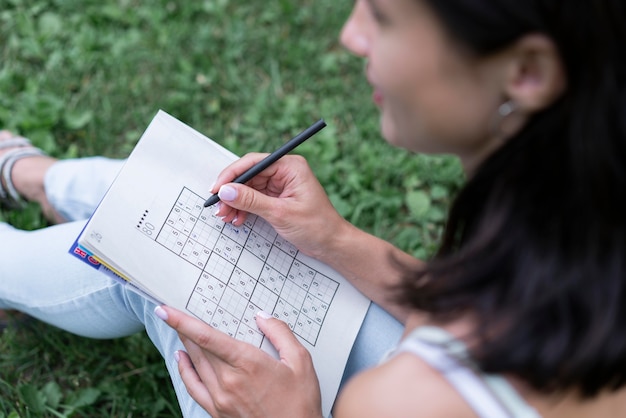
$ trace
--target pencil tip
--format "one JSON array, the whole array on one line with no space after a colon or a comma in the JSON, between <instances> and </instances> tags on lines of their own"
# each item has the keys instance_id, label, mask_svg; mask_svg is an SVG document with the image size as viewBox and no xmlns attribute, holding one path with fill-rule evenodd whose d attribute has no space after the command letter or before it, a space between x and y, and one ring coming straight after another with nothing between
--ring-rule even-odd
<instances>
[{"instance_id":1,"label":"pencil tip","mask_svg":"<svg viewBox=\"0 0 626 418\"><path fill-rule=\"evenodd\" d=\"M216 194L215 194L211 196L205 201L204 206L205 208L213 205L219 201L220 200L218 195Z\"/></svg>"}]
</instances>

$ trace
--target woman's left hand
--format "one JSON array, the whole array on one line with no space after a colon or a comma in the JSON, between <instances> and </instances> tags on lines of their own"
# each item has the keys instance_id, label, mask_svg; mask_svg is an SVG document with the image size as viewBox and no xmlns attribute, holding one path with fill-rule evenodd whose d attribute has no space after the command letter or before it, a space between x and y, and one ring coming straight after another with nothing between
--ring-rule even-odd
<instances>
[{"instance_id":1,"label":"woman's left hand","mask_svg":"<svg viewBox=\"0 0 626 418\"><path fill-rule=\"evenodd\" d=\"M263 318L257 314L257 325L277 350L279 354L278 360L253 345L237 340L199 320L170 307L158 307L166 313L159 312L159 317L167 317L166 322L177 331L188 353L177 352L179 359L178 364L182 379L190 395L214 418L237 417L322 417L320 388L309 352L297 339L285 322L272 318Z\"/></svg>"}]
</instances>

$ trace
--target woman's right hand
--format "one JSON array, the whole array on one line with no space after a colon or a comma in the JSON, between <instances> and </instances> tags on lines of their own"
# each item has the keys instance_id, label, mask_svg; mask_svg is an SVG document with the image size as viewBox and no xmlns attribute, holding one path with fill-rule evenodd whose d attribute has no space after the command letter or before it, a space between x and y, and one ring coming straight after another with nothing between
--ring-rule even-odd
<instances>
[{"instance_id":1,"label":"woman's right hand","mask_svg":"<svg viewBox=\"0 0 626 418\"><path fill-rule=\"evenodd\" d=\"M339 215L304 158L296 155L289 155L282 158L244 185L229 182L263 159L267 154L248 154L229 166L221 172L211 192L216 193L219 189L220 206L216 214L236 226L243 224L248 213L256 214L269 222L280 235L294 245L303 253L328 264L358 288L361 292L387 310L399 320L404 321L408 312L405 306L398 305L394 297L393 290L401 281L408 271L421 267L423 263L385 241L358 229Z\"/></svg>"},{"instance_id":2,"label":"woman's right hand","mask_svg":"<svg viewBox=\"0 0 626 418\"><path fill-rule=\"evenodd\" d=\"M282 158L245 184L228 183L268 155L266 154L252 153L244 156L222 171L211 191L213 193L219 191L220 201L216 215L236 226L243 224L249 212L262 217L272 225L281 236L293 244L303 253L322 260L331 247L332 240L347 223L335 210L318 180L303 157L295 155L289 155Z\"/></svg>"}]
</instances>

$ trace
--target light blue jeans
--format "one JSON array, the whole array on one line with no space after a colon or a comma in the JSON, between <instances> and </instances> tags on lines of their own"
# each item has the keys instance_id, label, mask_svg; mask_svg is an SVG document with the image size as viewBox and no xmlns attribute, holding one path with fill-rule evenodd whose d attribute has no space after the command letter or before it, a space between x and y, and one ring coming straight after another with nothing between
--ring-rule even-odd
<instances>
[{"instance_id":1,"label":"light blue jeans","mask_svg":"<svg viewBox=\"0 0 626 418\"><path fill-rule=\"evenodd\" d=\"M59 161L50 168L45 179L46 194L52 206L70 222L30 232L16 229L5 223L0 223L0 309L15 309L70 332L86 337L104 339L127 336L145 329L149 337L163 357L177 395L183 417L208 417L207 413L189 396L180 377L173 353L183 347L176 333L153 313L154 305L125 286L120 285L69 255L68 250L125 161L95 157L80 159ZM377 306L371 305L352 351L343 378L344 383L355 372L376 364L382 356L398 342L403 326Z\"/></svg>"}]
</instances>

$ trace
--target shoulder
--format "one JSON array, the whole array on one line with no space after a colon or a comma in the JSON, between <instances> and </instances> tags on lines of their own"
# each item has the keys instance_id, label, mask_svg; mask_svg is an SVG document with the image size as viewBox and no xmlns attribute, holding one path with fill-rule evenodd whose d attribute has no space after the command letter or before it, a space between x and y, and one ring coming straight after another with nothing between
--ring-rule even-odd
<instances>
[{"instance_id":1,"label":"shoulder","mask_svg":"<svg viewBox=\"0 0 626 418\"><path fill-rule=\"evenodd\" d=\"M363 372L351 379L342 390L336 403L333 418L343 418L357 416L364 418L386 416L392 413L394 417L463 418L475 418L474 413L459 394L454 389L439 373L415 355L404 353L398 355L381 365Z\"/></svg>"}]
</instances>

